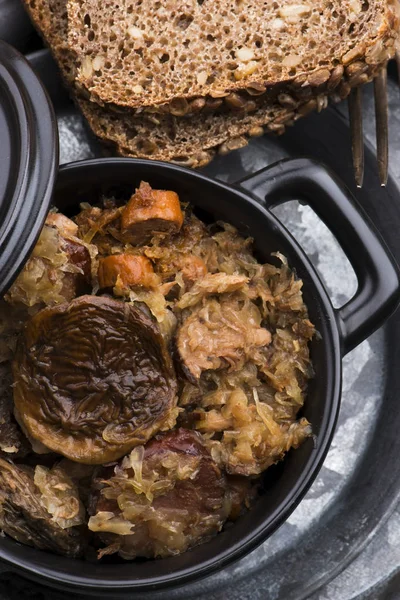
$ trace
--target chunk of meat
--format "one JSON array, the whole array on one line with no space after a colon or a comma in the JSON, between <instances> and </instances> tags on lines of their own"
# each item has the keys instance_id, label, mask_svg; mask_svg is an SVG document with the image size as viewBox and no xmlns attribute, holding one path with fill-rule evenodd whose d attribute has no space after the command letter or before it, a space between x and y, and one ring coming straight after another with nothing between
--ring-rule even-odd
<instances>
[{"instance_id":1,"label":"chunk of meat","mask_svg":"<svg viewBox=\"0 0 400 600\"><path fill-rule=\"evenodd\" d=\"M78 294L86 292L91 281L91 255L86 245L76 238L64 238L56 226L44 225L38 241L29 259L18 277L5 296L7 303L15 305L24 305L29 308L31 313L41 309L45 306L53 306L60 303L71 300Z\"/></svg>"},{"instance_id":2,"label":"chunk of meat","mask_svg":"<svg viewBox=\"0 0 400 600\"><path fill-rule=\"evenodd\" d=\"M200 280L195 283L189 292L185 293L177 303L175 307L182 309L194 306L204 298L208 296L234 292L244 287L249 281L248 277L241 275L228 275L224 273L217 273L213 274L209 273Z\"/></svg>"},{"instance_id":3,"label":"chunk of meat","mask_svg":"<svg viewBox=\"0 0 400 600\"><path fill-rule=\"evenodd\" d=\"M0 529L19 542L31 546L71 557L81 557L85 543L81 530L75 526L83 522L84 510L78 498L77 491L73 484L68 481L70 488L67 494L65 488L65 477L61 472L53 472L50 478L46 480L46 489L42 491L34 482L35 474L31 468L15 464L0 458ZM54 501L55 497L59 498L55 505ZM75 501L70 501L73 496ZM61 513L66 518L60 517Z\"/></svg>"},{"instance_id":4,"label":"chunk of meat","mask_svg":"<svg viewBox=\"0 0 400 600\"><path fill-rule=\"evenodd\" d=\"M88 248L77 240L69 239L64 239L63 248L69 258L70 265L76 267L75 272L66 272L64 276L63 286L61 294L67 301L71 300L79 295L90 292L91 288L91 257Z\"/></svg>"},{"instance_id":5,"label":"chunk of meat","mask_svg":"<svg viewBox=\"0 0 400 600\"><path fill-rule=\"evenodd\" d=\"M75 462L64 458L57 465L73 482L76 486L79 493L79 497L86 509L88 508L89 502L89 497L91 493L91 489L92 481L95 471L98 467Z\"/></svg>"},{"instance_id":6,"label":"chunk of meat","mask_svg":"<svg viewBox=\"0 0 400 600\"><path fill-rule=\"evenodd\" d=\"M23 434L14 417L13 412L13 397L12 386L13 382L12 375L7 365L0 365L0 452L4 457L13 458L22 458L30 452L30 446L28 441Z\"/></svg>"},{"instance_id":7,"label":"chunk of meat","mask_svg":"<svg viewBox=\"0 0 400 600\"><path fill-rule=\"evenodd\" d=\"M179 269L181 272L185 283L193 283L202 279L207 273L207 267L205 263L199 256L191 254L181 256L178 265Z\"/></svg>"},{"instance_id":8,"label":"chunk of meat","mask_svg":"<svg viewBox=\"0 0 400 600\"><path fill-rule=\"evenodd\" d=\"M121 233L120 218L123 207L118 207L112 204L104 208L88 206L81 211L74 219L78 226L78 237L85 243L95 245L100 256L105 256L119 252L124 252L125 246L125 241Z\"/></svg>"},{"instance_id":9,"label":"chunk of meat","mask_svg":"<svg viewBox=\"0 0 400 600\"><path fill-rule=\"evenodd\" d=\"M153 190L148 183L141 182L140 186L130 200L122 212L121 217L121 231L125 234L129 234L129 241L133 244L139 245L145 243L158 233L166 233L173 234L179 231L183 223L183 215L180 204L178 195L173 191Z\"/></svg>"},{"instance_id":10,"label":"chunk of meat","mask_svg":"<svg viewBox=\"0 0 400 600\"><path fill-rule=\"evenodd\" d=\"M230 501L230 509L229 520L235 521L244 513L246 509L249 509L256 495L257 486L250 478L241 476L227 475L227 479Z\"/></svg>"},{"instance_id":11,"label":"chunk of meat","mask_svg":"<svg viewBox=\"0 0 400 600\"><path fill-rule=\"evenodd\" d=\"M168 251L160 260L156 260L156 271L163 283L161 288L165 296L169 296L169 299L174 299L179 295L179 291L184 292L192 287L195 281L201 280L207 273L207 267L204 261L199 257L193 254L178 254ZM144 250L146 254L153 254L154 248Z\"/></svg>"},{"instance_id":12,"label":"chunk of meat","mask_svg":"<svg viewBox=\"0 0 400 600\"><path fill-rule=\"evenodd\" d=\"M117 285L119 288L128 288L132 286L140 286L146 288L155 288L159 282L159 278L155 273L151 261L143 255L120 254L106 257L99 260L98 276L100 289L111 288Z\"/></svg>"},{"instance_id":13,"label":"chunk of meat","mask_svg":"<svg viewBox=\"0 0 400 600\"><path fill-rule=\"evenodd\" d=\"M144 443L157 432L174 426L177 414L176 403L177 384L171 358L159 329L151 317L135 305L105 297L83 296L69 303L42 310L27 323L13 363L14 382L14 403L30 436L54 451L78 462L89 464L100 464L119 459L137 445Z\"/></svg>"},{"instance_id":14,"label":"chunk of meat","mask_svg":"<svg viewBox=\"0 0 400 600\"><path fill-rule=\"evenodd\" d=\"M70 219L60 213L49 213L46 219L46 225L54 227L57 229L61 237L60 241L62 249L65 251L69 258L69 262L76 267L76 272L72 273L65 272L64 290L63 294L66 300L72 299L75 295L84 293L88 291L88 286L91 282L91 256L87 245L85 245L76 237L78 233L78 226Z\"/></svg>"},{"instance_id":15,"label":"chunk of meat","mask_svg":"<svg viewBox=\"0 0 400 600\"><path fill-rule=\"evenodd\" d=\"M194 379L199 379L202 371L219 369L228 366L233 370L241 368L245 362L253 356L256 350L269 344L272 336L268 330L260 326L261 320L261 315L256 305L246 298L239 295L234 294L223 297L218 300L213 298L206 300L204 304L194 308L192 312L183 322L177 333L177 348L185 371Z\"/></svg>"},{"instance_id":16,"label":"chunk of meat","mask_svg":"<svg viewBox=\"0 0 400 600\"><path fill-rule=\"evenodd\" d=\"M118 552L123 558L131 559L137 556L160 557L178 554L218 533L229 514L231 507L226 479L212 459L204 444L200 435L193 431L178 429L156 437L144 447L138 447L116 467L110 478L100 477L100 492L95 492L94 514L89 521L89 529L101 533L102 540L110 546L100 554Z\"/></svg>"}]
</instances>

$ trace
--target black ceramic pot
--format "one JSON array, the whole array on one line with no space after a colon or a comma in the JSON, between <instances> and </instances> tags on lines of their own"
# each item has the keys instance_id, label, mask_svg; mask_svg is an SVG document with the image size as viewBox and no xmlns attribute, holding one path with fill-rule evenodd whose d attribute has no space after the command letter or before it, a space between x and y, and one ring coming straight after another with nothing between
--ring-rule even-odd
<instances>
[{"instance_id":1,"label":"black ceramic pot","mask_svg":"<svg viewBox=\"0 0 400 600\"><path fill-rule=\"evenodd\" d=\"M54 111L46 91L26 59L18 52L0 39L0 294L7 289L23 265L39 234L48 209L58 168L58 135ZM0 0L0 9L5 4ZM11 2L7 3L11 11Z\"/></svg>"},{"instance_id":2,"label":"black ceramic pot","mask_svg":"<svg viewBox=\"0 0 400 600\"><path fill-rule=\"evenodd\" d=\"M143 179L154 187L176 190L182 201L191 203L201 218L208 220L225 220L236 226L242 233L254 237L257 257L263 261L271 261L271 252L279 251L288 257L290 265L304 281L304 296L311 318L321 335L321 339L312 342L312 357L316 373L310 387L303 414L312 424L317 441L309 439L297 451L291 451L280 465L267 470L268 491L258 501L253 509L212 540L177 557L139 562L116 562L112 564L95 564L69 559L23 546L8 538L0 538L0 557L14 570L48 585L97 596L108 595L114 598L122 594L168 588L208 575L249 552L273 533L290 514L305 494L318 472L329 448L340 406L342 357L375 330L394 311L399 299L399 276L398 271L383 241L348 191L328 169L313 161L305 159L282 161L232 186L212 180L199 173L168 164L128 159L100 159L66 165L60 169L53 198L55 205L68 214L77 213L79 201L94 202L103 194L115 193L117 187L129 193ZM337 237L355 270L359 285L355 296L342 308L335 310L319 277L301 248L269 209L273 206L295 198L309 204Z\"/></svg>"}]
</instances>

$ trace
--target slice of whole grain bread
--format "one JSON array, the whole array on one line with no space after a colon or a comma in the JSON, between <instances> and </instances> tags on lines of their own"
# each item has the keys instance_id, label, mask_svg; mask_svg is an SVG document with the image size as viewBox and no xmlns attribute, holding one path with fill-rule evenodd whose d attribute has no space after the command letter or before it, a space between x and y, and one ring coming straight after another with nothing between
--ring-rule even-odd
<instances>
[{"instance_id":1,"label":"slice of whole grain bread","mask_svg":"<svg viewBox=\"0 0 400 600\"><path fill-rule=\"evenodd\" d=\"M187 118L178 118L172 115L147 112L136 114L132 110L108 106L103 107L91 101L76 88L77 63L74 51L69 47L67 39L68 22L67 13L67 0L24 0L33 21L52 51L76 102L82 111L94 133L104 141L112 145L117 153L128 156L171 161L193 167L199 167L208 163L217 151L222 154L245 145L249 136L262 134L264 129L283 134L286 125L315 109L320 110L327 105L328 92L338 99L346 97L352 86L369 80L382 65L362 63L360 72L346 74L341 66L335 69L326 85L324 90L314 97L310 88L299 87L297 96L284 93L274 102L260 98L256 110L251 113L199 113Z\"/></svg>"},{"instance_id":2,"label":"slice of whole grain bread","mask_svg":"<svg viewBox=\"0 0 400 600\"><path fill-rule=\"evenodd\" d=\"M136 108L159 105L176 116L192 113L191 101L203 98L212 105L214 99L221 99L223 108L236 110L237 99L231 94L241 92L241 98L251 99L266 92L272 101L282 90L291 92L296 81L317 88L326 84L338 65L348 68L352 63L362 61L353 72L360 75L364 65L379 64L389 57L398 29L398 0L285 0L280 2L251 0L130 0L68 0L68 38L78 62L77 83L89 91L91 100Z\"/></svg>"}]
</instances>

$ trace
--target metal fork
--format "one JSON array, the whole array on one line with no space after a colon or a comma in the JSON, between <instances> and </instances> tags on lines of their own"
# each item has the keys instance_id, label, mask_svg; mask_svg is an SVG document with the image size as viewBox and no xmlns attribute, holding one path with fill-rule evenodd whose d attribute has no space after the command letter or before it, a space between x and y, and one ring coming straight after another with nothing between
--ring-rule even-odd
<instances>
[{"instance_id":1,"label":"metal fork","mask_svg":"<svg viewBox=\"0 0 400 600\"><path fill-rule=\"evenodd\" d=\"M386 186L388 178L388 106L387 83L387 69L383 68L374 80L375 119L376 123L376 137L378 172L381 186ZM364 146L362 112L362 88L358 87L351 91L348 101L354 173L357 187L361 188L363 183L364 171ZM400 54L396 53L396 58L399 75L400 75Z\"/></svg>"}]
</instances>

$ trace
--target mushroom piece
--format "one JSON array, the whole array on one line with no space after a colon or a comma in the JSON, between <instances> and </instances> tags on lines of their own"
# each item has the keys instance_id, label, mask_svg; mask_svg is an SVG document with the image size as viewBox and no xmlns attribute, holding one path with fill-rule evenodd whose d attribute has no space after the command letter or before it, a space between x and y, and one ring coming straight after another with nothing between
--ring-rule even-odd
<instances>
[{"instance_id":1,"label":"mushroom piece","mask_svg":"<svg viewBox=\"0 0 400 600\"><path fill-rule=\"evenodd\" d=\"M52 450L72 460L88 464L102 464L120 458L137 445L144 443L161 429L173 427L176 417L176 380L171 359L160 331L152 319L136 305L105 297L83 296L68 303L42 310L28 322L22 335L13 365L15 405L29 434Z\"/></svg>"},{"instance_id":2,"label":"mushroom piece","mask_svg":"<svg viewBox=\"0 0 400 600\"><path fill-rule=\"evenodd\" d=\"M72 483L61 471L53 472L46 483L46 496L42 495L42 490L36 484L34 480L35 475L32 468L15 464L0 458L0 529L19 542L31 546L71 557L77 557L82 554L85 542L81 529L75 526L84 523L84 510L79 500L77 492ZM58 505L54 509L54 502L48 501L57 496L59 500ZM70 490L66 489L70 484ZM60 492L62 485L64 490Z\"/></svg>"},{"instance_id":3,"label":"mushroom piece","mask_svg":"<svg viewBox=\"0 0 400 600\"><path fill-rule=\"evenodd\" d=\"M178 195L174 191L153 190L149 184L145 182L141 182L140 186L131 198L121 214L121 230L126 236L127 241L133 244L143 244L150 240L153 236L159 233L166 233L173 234L179 231L183 223L183 214L181 209Z\"/></svg>"},{"instance_id":4,"label":"mushroom piece","mask_svg":"<svg viewBox=\"0 0 400 600\"><path fill-rule=\"evenodd\" d=\"M152 557L163 557L178 554L218 533L228 517L232 504L226 478L211 457L200 435L194 431L178 429L158 436L145 446L139 446L114 469L103 469L94 482L91 508L92 516L88 524L90 530L98 532L102 541L109 546L100 551L100 556L117 552L125 559L131 559L137 556Z\"/></svg>"}]
</instances>

